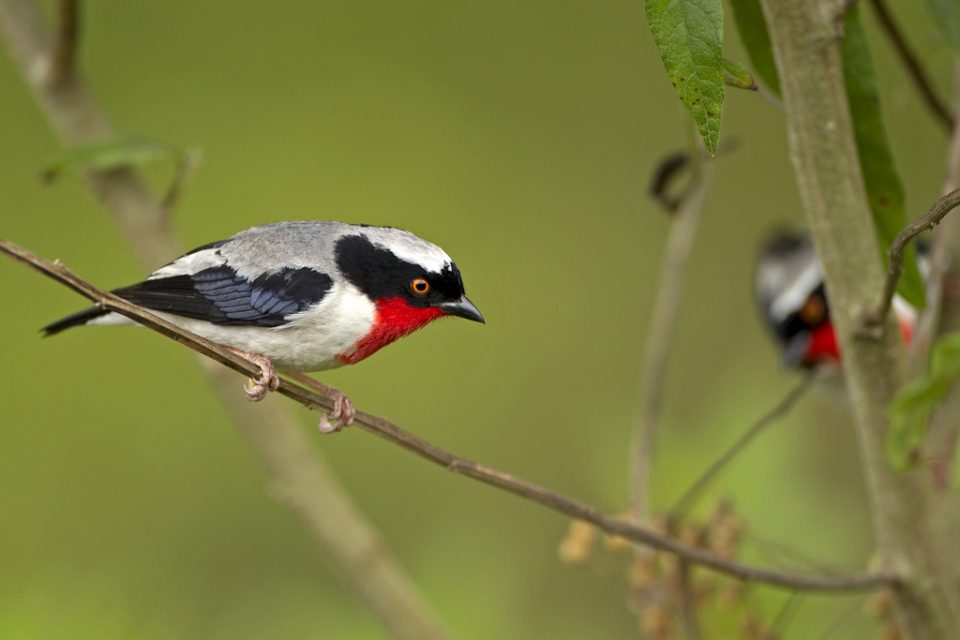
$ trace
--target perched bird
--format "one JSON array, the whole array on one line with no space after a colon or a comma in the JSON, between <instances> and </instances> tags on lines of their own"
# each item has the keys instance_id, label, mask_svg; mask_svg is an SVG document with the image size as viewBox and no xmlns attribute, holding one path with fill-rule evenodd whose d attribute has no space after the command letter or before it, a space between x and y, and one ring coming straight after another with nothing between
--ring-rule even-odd
<instances>
[{"instance_id":1,"label":"perched bird","mask_svg":"<svg viewBox=\"0 0 960 640\"><path fill-rule=\"evenodd\" d=\"M361 361L388 344L443 316L456 316L483 323L481 312L465 295L460 271L441 248L402 229L321 221L267 223L241 232L228 239L204 245L153 272L146 280L112 292L200 336L224 345L261 367L262 375L245 389L250 400L257 401L279 385L276 369L292 371L322 371ZM93 306L47 326L43 330L48 337L76 325L133 324L129 318ZM320 430L328 433L352 422L354 407L344 395L335 391L335 410L320 422Z\"/></svg>"},{"instance_id":2,"label":"perched bird","mask_svg":"<svg viewBox=\"0 0 960 640\"><path fill-rule=\"evenodd\" d=\"M777 232L769 241L763 251L755 272L756 293L763 318L783 349L784 366L810 368L826 363L839 363L840 353L837 338L833 327L821 269L812 240L805 234L790 232ZM916 310L897 295L893 301L893 310L898 320L904 341L910 342L918 319ZM921 253L920 271L925 274L927 270Z\"/></svg>"}]
</instances>

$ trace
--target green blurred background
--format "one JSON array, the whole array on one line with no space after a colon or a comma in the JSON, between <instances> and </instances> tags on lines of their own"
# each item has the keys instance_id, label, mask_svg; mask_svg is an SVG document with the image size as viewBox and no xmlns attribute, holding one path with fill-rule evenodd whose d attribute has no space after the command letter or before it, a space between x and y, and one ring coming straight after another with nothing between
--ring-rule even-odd
<instances>
[{"instance_id":1,"label":"green blurred background","mask_svg":"<svg viewBox=\"0 0 960 640\"><path fill-rule=\"evenodd\" d=\"M443 246L459 263L470 295L487 317L487 326L445 320L354 367L320 376L346 391L360 408L386 416L439 445L616 512L625 507L628 446L635 411L640 352L669 221L644 194L650 173L662 156L688 144L687 120L655 53L639 1L576 2L340 1L265 3L216 0L86 2L82 58L92 86L120 129L203 150L204 161L175 215L175 228L188 246L219 239L251 225L280 220L326 218L405 227ZM41 341L37 328L85 304L78 296L7 260L2 260L0 487L0 638L381 638L383 631L338 579L296 519L267 496L262 470L230 424L187 351L147 331L88 329ZM583 567L560 564L556 549L569 523L551 512L434 467L356 430L314 441L458 638L630 638L638 632L624 589L627 557L600 551ZM752 306L751 269L758 245L772 226L801 219L779 111L755 94L729 89L721 138L740 144L718 160L681 307L669 371L655 495L663 508L752 420L771 406L798 378L783 370ZM863 568L873 545L852 430L842 402L818 393L749 449L717 483L712 496L730 495L749 526L742 558L767 565L786 561L759 542L774 539L830 568ZM0 235L64 263L102 287L122 286L144 275L112 224L74 176L43 187L37 174L59 148L7 55L0 56ZM938 193L945 145L868 16L885 111L914 216ZM876 637L880 628L861 613L862 598L811 596L789 620L787 638L814 638L850 610L835 638ZM920 3L898 3L897 13L946 93L950 54ZM706 637L737 637L744 607L771 623L787 596L756 588L733 610L708 609ZM728 28L729 56L746 61L734 32ZM161 163L149 169L159 186L172 168ZM301 410L303 429L312 431L317 417Z\"/></svg>"}]
</instances>

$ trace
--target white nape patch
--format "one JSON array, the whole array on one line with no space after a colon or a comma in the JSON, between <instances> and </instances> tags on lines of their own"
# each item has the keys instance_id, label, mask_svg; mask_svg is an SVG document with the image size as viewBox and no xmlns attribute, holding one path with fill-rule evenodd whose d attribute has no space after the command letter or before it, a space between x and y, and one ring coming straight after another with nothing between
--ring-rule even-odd
<instances>
[{"instance_id":1,"label":"white nape patch","mask_svg":"<svg viewBox=\"0 0 960 640\"><path fill-rule=\"evenodd\" d=\"M213 248L194 252L181 257L167 265L153 272L147 279L149 280L184 275L191 275L209 268L221 266L227 262L221 255L218 248Z\"/></svg>"},{"instance_id":2,"label":"white nape patch","mask_svg":"<svg viewBox=\"0 0 960 640\"><path fill-rule=\"evenodd\" d=\"M775 322L781 322L794 312L799 310L809 296L816 288L822 280L821 270L817 261L812 261L807 266L782 293L774 298L770 306L770 315ZM768 290L776 290L777 286L772 282L762 281L760 285ZM768 288L764 285L775 285ZM775 274L779 277L783 274ZM775 278L771 277L771 281Z\"/></svg>"},{"instance_id":3,"label":"white nape patch","mask_svg":"<svg viewBox=\"0 0 960 640\"><path fill-rule=\"evenodd\" d=\"M85 323L86 326L141 326L129 318L117 313L108 313L108 314L95 318Z\"/></svg>"},{"instance_id":4,"label":"white nape patch","mask_svg":"<svg viewBox=\"0 0 960 640\"><path fill-rule=\"evenodd\" d=\"M896 316L900 322L905 322L911 326L915 326L918 318L918 314L915 308L899 295L895 295L892 301L892 307Z\"/></svg>"},{"instance_id":5,"label":"white nape patch","mask_svg":"<svg viewBox=\"0 0 960 640\"><path fill-rule=\"evenodd\" d=\"M381 227L368 227L361 230L373 243L390 251L402 260L422 266L428 271L436 273L442 272L445 266L452 264L451 258L439 247L405 230Z\"/></svg>"}]
</instances>

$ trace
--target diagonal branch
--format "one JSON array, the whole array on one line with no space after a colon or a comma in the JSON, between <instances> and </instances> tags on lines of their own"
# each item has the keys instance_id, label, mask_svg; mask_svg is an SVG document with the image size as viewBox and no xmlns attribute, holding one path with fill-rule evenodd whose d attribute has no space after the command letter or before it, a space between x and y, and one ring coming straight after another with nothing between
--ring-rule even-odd
<instances>
[{"instance_id":1,"label":"diagonal branch","mask_svg":"<svg viewBox=\"0 0 960 640\"><path fill-rule=\"evenodd\" d=\"M676 554L688 562L715 570L741 580L752 581L790 590L842 592L860 591L898 584L895 576L885 573L838 576L819 576L787 573L749 566L655 533L625 520L604 514L598 509L504 472L457 456L402 429L385 418L358 411L355 424L361 429L453 472L479 481L571 517L592 523L602 530L657 549ZM0 251L70 288L93 301L105 309L119 313L232 369L248 376L259 376L260 370L258 366L238 356L225 347L201 338L115 295L102 291L74 274L61 264L48 261L6 240L0 239ZM278 392L310 409L328 410L334 405L330 398L282 379Z\"/></svg>"},{"instance_id":2,"label":"diagonal branch","mask_svg":"<svg viewBox=\"0 0 960 640\"><path fill-rule=\"evenodd\" d=\"M730 447L703 472L675 503L669 513L671 520L678 520L683 517L713 480L733 459L743 451L750 442L791 410L796 403L805 395L817 378L816 371L804 375L803 379L794 387L771 409L754 422Z\"/></svg>"},{"instance_id":3,"label":"diagonal branch","mask_svg":"<svg viewBox=\"0 0 960 640\"><path fill-rule=\"evenodd\" d=\"M929 111L948 133L953 130L954 124L954 117L949 108L937 94L929 77L900 29L886 4L885 0L869 0L872 6L882 29L887 36L901 61L906 68L909 76L920 94Z\"/></svg>"}]
</instances>

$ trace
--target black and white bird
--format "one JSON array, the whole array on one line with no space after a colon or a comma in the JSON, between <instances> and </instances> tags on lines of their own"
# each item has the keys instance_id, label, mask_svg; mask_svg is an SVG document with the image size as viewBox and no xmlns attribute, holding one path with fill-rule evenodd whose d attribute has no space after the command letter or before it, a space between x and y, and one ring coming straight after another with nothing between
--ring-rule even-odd
<instances>
[{"instance_id":1,"label":"black and white bird","mask_svg":"<svg viewBox=\"0 0 960 640\"><path fill-rule=\"evenodd\" d=\"M466 296L458 267L442 249L403 229L322 221L270 223L243 231L228 239L204 245L153 272L146 280L114 291L118 296L149 309L173 323L207 339L226 346L260 366L263 375L245 388L250 399L256 402L280 384L276 371L322 371L361 361L388 344L443 316L456 316L483 323L481 312ZM134 324L129 318L93 306L43 328L47 336L78 325ZM355 412L347 397L335 391L335 410L321 421L320 431L334 431L352 421Z\"/></svg>"},{"instance_id":2,"label":"black and white bird","mask_svg":"<svg viewBox=\"0 0 960 640\"><path fill-rule=\"evenodd\" d=\"M805 233L782 231L773 235L764 248L755 273L755 287L763 319L782 347L784 366L810 368L825 364L838 364L842 358L832 322L820 263L811 238ZM904 342L910 343L917 321L917 311L899 295L893 298L893 310L898 320ZM926 277L928 266L921 247L919 263L921 273Z\"/></svg>"}]
</instances>

